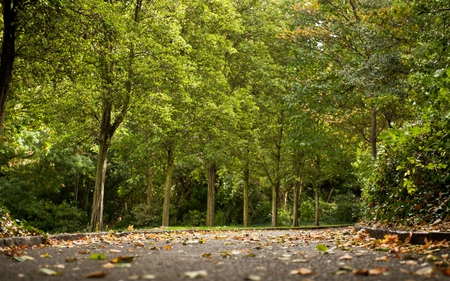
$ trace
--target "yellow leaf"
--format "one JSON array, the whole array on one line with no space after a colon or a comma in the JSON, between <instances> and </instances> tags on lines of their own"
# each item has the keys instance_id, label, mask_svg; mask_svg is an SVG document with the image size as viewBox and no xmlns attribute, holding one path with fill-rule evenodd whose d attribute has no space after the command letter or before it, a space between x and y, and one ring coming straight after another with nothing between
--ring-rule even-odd
<instances>
[{"instance_id":1,"label":"yellow leaf","mask_svg":"<svg viewBox=\"0 0 450 281\"><path fill-rule=\"evenodd\" d=\"M171 245L165 245L164 249L165 248L167 250L171 250Z\"/></svg>"}]
</instances>

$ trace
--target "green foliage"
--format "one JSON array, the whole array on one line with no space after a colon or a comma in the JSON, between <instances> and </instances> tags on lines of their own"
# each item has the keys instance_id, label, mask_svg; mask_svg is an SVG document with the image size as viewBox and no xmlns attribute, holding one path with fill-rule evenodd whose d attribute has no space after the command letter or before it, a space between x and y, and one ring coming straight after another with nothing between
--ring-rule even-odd
<instances>
[{"instance_id":1,"label":"green foliage","mask_svg":"<svg viewBox=\"0 0 450 281\"><path fill-rule=\"evenodd\" d=\"M54 207L52 212L54 224L51 230L54 233L71 233L83 230L87 228L88 219L86 212L83 211L74 206L71 205L64 201L62 203Z\"/></svg>"},{"instance_id":2,"label":"green foliage","mask_svg":"<svg viewBox=\"0 0 450 281\"><path fill-rule=\"evenodd\" d=\"M153 208L145 204L139 204L132 207L131 213L133 217L131 224L137 227L152 226L157 226L160 222L160 217L156 216L153 211Z\"/></svg>"},{"instance_id":3,"label":"green foliage","mask_svg":"<svg viewBox=\"0 0 450 281\"><path fill-rule=\"evenodd\" d=\"M450 122L448 116L441 116L433 110L433 114L424 116L424 119L415 124L405 124L402 128L389 130L383 137L383 146L380 152L378 160L368 165L373 169L371 174L365 178L365 184L363 196L365 217L369 220L385 221L390 224L396 224L412 226L423 223L431 223L438 219L443 220L449 220L448 213L450 209L450 204L448 187L450 183L450 173L448 167L450 157L447 152L450 148L450 138L448 134Z\"/></svg>"},{"instance_id":4,"label":"green foliage","mask_svg":"<svg viewBox=\"0 0 450 281\"><path fill-rule=\"evenodd\" d=\"M205 225L206 217L206 212L201 212L197 210L189 210L189 213L185 215L185 216L183 219L183 224L189 226L200 226Z\"/></svg>"}]
</instances>

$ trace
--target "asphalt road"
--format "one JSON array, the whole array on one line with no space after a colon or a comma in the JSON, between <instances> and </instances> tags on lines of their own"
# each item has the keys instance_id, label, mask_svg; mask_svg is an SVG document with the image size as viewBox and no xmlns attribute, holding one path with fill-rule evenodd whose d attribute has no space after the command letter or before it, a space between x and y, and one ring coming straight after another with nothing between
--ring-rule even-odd
<instances>
[{"instance_id":1,"label":"asphalt road","mask_svg":"<svg viewBox=\"0 0 450 281\"><path fill-rule=\"evenodd\" d=\"M8 247L0 248L0 281L19 280L65 281L97 279L104 280L189 280L222 280L226 281L241 280L272 280L276 281L291 280L425 280L431 279L450 280L436 265L436 259L445 265L449 248L438 251L438 247L431 247L425 251L417 245L411 253L401 249L395 253L370 249L365 244L371 239L360 240L356 234L346 229L338 230L308 230L236 231L151 233L132 234L120 237L112 235L71 241L53 241L52 245L44 245L12 250ZM327 251L318 251L317 244L326 246Z\"/></svg>"}]
</instances>

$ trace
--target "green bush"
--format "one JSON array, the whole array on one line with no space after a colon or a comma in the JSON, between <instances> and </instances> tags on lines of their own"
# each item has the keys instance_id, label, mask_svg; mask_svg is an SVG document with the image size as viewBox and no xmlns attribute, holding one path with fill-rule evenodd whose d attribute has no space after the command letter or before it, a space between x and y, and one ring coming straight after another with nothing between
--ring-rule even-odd
<instances>
[{"instance_id":1,"label":"green bush","mask_svg":"<svg viewBox=\"0 0 450 281\"><path fill-rule=\"evenodd\" d=\"M57 206L53 210L53 215L54 225L51 232L58 233L67 233L81 231L85 229L88 224L88 220L86 212L83 211L74 206L69 205L65 200L63 203Z\"/></svg>"},{"instance_id":2,"label":"green bush","mask_svg":"<svg viewBox=\"0 0 450 281\"><path fill-rule=\"evenodd\" d=\"M382 137L382 144L380 148L377 161L361 161L357 165L360 169L364 185L363 194L363 218L370 222L381 222L391 225L413 226L423 223L429 223L439 220L443 221L450 220L450 189L450 172L448 168L450 161L450 136L448 132L450 128L448 117L432 114L416 124L405 124L402 128L389 130Z\"/></svg>"},{"instance_id":3,"label":"green bush","mask_svg":"<svg viewBox=\"0 0 450 281\"><path fill-rule=\"evenodd\" d=\"M183 221L182 223L187 226L200 226L205 225L206 221L206 214L205 212L201 212L197 210L189 210L189 213L187 214L183 217Z\"/></svg>"},{"instance_id":4,"label":"green bush","mask_svg":"<svg viewBox=\"0 0 450 281\"><path fill-rule=\"evenodd\" d=\"M133 207L131 211L132 215L133 215L132 224L137 227L152 226L156 224L160 224L161 218L160 218L154 214L153 209L149 206L145 204L138 204Z\"/></svg>"}]
</instances>

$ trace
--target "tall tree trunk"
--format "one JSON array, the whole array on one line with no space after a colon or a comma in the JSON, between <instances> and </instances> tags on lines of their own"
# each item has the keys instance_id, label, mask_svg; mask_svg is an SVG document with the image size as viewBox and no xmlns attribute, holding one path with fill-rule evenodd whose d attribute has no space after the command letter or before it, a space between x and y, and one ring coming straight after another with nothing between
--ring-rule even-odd
<instances>
[{"instance_id":1,"label":"tall tree trunk","mask_svg":"<svg viewBox=\"0 0 450 281\"><path fill-rule=\"evenodd\" d=\"M207 207L206 222L206 226L210 226L210 227L214 226L215 210L215 191L216 187L215 184L216 166L216 162L212 161L208 168L208 172L207 179L208 177L207 190Z\"/></svg>"},{"instance_id":2,"label":"tall tree trunk","mask_svg":"<svg viewBox=\"0 0 450 281\"><path fill-rule=\"evenodd\" d=\"M299 214L300 200L301 196L302 188L303 183L301 177L297 182L295 188L294 194L293 213L293 227L295 227L299 226L298 219L299 221Z\"/></svg>"},{"instance_id":3,"label":"tall tree trunk","mask_svg":"<svg viewBox=\"0 0 450 281\"><path fill-rule=\"evenodd\" d=\"M315 225L318 226L319 226L319 188L317 187L314 188L315 198Z\"/></svg>"},{"instance_id":4,"label":"tall tree trunk","mask_svg":"<svg viewBox=\"0 0 450 281\"><path fill-rule=\"evenodd\" d=\"M17 19L17 15L16 13L18 8L16 4L17 1L7 0L2 0L3 22L2 46L0 68L0 136L2 136L4 119L6 111L6 106L10 85L12 79L13 65L15 58L15 49L16 29L18 24Z\"/></svg>"},{"instance_id":5,"label":"tall tree trunk","mask_svg":"<svg viewBox=\"0 0 450 281\"><path fill-rule=\"evenodd\" d=\"M272 215L271 226L275 228L278 224L278 212L277 214L278 206L278 196L279 186L277 182L276 184L272 186L272 211L271 209Z\"/></svg>"},{"instance_id":6,"label":"tall tree trunk","mask_svg":"<svg viewBox=\"0 0 450 281\"><path fill-rule=\"evenodd\" d=\"M371 132L370 143L371 147L372 157L374 160L377 156L377 122L376 109L373 107L372 106L371 113Z\"/></svg>"},{"instance_id":7,"label":"tall tree trunk","mask_svg":"<svg viewBox=\"0 0 450 281\"><path fill-rule=\"evenodd\" d=\"M162 226L169 226L170 201L171 197L172 180L173 172L174 160L174 156L172 148L170 147L167 152L168 152L168 158L166 172L165 191L163 209L162 222Z\"/></svg>"},{"instance_id":8,"label":"tall tree trunk","mask_svg":"<svg viewBox=\"0 0 450 281\"><path fill-rule=\"evenodd\" d=\"M243 176L244 180L243 185L244 198L243 215L243 226L248 228L249 224L249 163L248 154L247 157L245 164Z\"/></svg>"},{"instance_id":9,"label":"tall tree trunk","mask_svg":"<svg viewBox=\"0 0 450 281\"><path fill-rule=\"evenodd\" d=\"M153 187L153 182L152 184L153 176L153 171L151 165L150 165L147 172L147 196L146 200L147 202L147 206L151 206Z\"/></svg>"},{"instance_id":10,"label":"tall tree trunk","mask_svg":"<svg viewBox=\"0 0 450 281\"><path fill-rule=\"evenodd\" d=\"M276 142L275 163L275 179L274 183L272 187L272 217L271 226L274 227L278 226L278 208L279 194L281 186L281 173L280 169L281 161L281 155L283 135L284 112L282 109L280 115L278 119L278 134Z\"/></svg>"},{"instance_id":11,"label":"tall tree trunk","mask_svg":"<svg viewBox=\"0 0 450 281\"><path fill-rule=\"evenodd\" d=\"M103 230L103 207L104 193L104 189L106 174L107 163L107 159L110 143L110 137L107 132L103 132L101 137L99 141L99 153L97 163L96 172L96 176L94 189L92 210L91 217L90 225L91 231ZM105 128L102 128L102 131L108 131L109 127Z\"/></svg>"}]
</instances>

